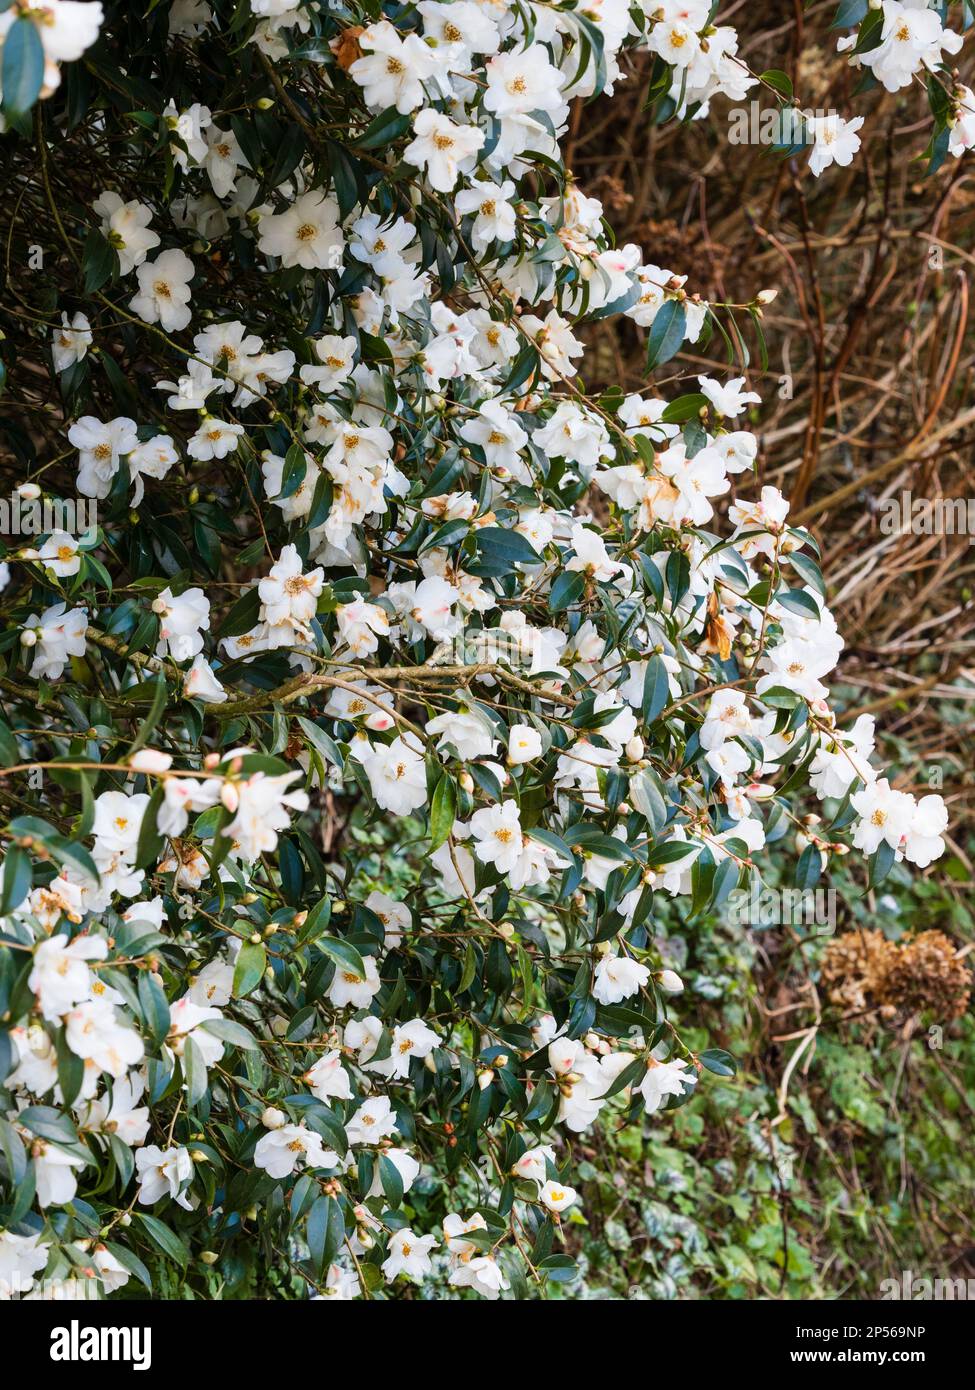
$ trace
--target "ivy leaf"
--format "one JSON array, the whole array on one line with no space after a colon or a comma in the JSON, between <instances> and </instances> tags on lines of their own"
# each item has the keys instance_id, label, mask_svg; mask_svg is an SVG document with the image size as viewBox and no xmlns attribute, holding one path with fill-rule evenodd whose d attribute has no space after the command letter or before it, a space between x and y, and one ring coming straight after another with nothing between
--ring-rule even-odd
<instances>
[{"instance_id":1,"label":"ivy leaf","mask_svg":"<svg viewBox=\"0 0 975 1390\"><path fill-rule=\"evenodd\" d=\"M719 1049L710 1049L699 1054L697 1059L706 1069L719 1076L727 1077L734 1076L737 1072L737 1064L734 1058L726 1051Z\"/></svg>"}]
</instances>

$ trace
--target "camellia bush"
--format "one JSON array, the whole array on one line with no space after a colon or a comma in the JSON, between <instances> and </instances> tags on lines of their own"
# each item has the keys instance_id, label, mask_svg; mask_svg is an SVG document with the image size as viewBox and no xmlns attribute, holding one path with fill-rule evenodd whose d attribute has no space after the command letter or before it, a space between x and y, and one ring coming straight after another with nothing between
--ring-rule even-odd
<instances>
[{"instance_id":1,"label":"camellia bush","mask_svg":"<svg viewBox=\"0 0 975 1390\"><path fill-rule=\"evenodd\" d=\"M772 486L748 498L761 402L744 375L772 289L746 304L704 303L683 271L653 264L653 247L621 246L559 153L572 102L609 98L633 47L654 53L646 119L707 119L710 100L760 90L790 118L780 154L810 148L814 175L855 158L863 116L806 115L784 72L752 73L708 0L573 3L146 0L146 4L7 0L0 7L8 329L2 346L8 506L1 594L0 1295L38 1297L55 1285L80 1295L400 1297L430 1278L458 1297L539 1296L574 1275L564 1233L577 1203L569 1143L609 1106L621 1122L686 1103L736 1065L722 1049L691 1050L681 1037L694 1006L653 945L654 900L674 898L692 923L760 879L769 860L806 890L851 850L873 886L901 859L923 868L944 850L943 800L894 789L872 763L872 718L839 728L825 686L842 650L811 539ZM899 0L843 0L836 35L868 86L928 86L932 165L975 142L971 95L947 67L970 17ZM671 362L658 393L585 392L584 326L616 313L645 330L647 372ZM672 359L710 342L741 368L684 379Z\"/></svg>"}]
</instances>

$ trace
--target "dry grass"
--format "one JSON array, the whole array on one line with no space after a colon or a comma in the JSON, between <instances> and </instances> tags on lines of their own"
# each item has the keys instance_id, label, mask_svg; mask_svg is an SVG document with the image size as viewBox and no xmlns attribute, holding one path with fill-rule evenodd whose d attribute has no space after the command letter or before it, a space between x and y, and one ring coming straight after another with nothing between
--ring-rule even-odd
<instances>
[{"instance_id":1,"label":"dry grass","mask_svg":"<svg viewBox=\"0 0 975 1390\"><path fill-rule=\"evenodd\" d=\"M969 284L975 260L975 165L952 158L931 178L920 159L930 124L922 91L852 95L857 79L834 54L831 3L778 14L742 3L726 13L742 31L744 56L754 70L787 67L802 105L866 114L864 147L849 170L833 168L818 182L805 171L805 159L784 160L764 146L728 144L727 103L693 126L652 127L642 109L649 65L639 57L611 102L575 111L567 163L587 191L602 197L619 242L636 240L649 260L690 276L687 288L715 302L742 304L767 287L780 292L764 315L770 365L763 372L753 351L749 383L763 394L758 477L738 485L748 494L771 482L791 497L794 518L810 526L822 547L832 606L848 643L839 674L849 713L875 712L904 787L943 790L951 808L953 849L969 872L973 803L971 706L975 696L975 554L966 535L884 534L884 501L909 489L915 498L975 498L975 350ZM589 386L644 387L641 332L615 321L592 331ZM655 376L662 386L678 372L727 370L724 345L717 335L702 353L685 352Z\"/></svg>"}]
</instances>

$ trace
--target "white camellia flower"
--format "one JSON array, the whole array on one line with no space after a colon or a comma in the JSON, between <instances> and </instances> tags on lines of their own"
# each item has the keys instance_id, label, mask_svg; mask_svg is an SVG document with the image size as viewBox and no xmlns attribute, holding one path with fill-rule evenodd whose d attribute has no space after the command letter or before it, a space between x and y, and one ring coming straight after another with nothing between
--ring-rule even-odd
<instances>
[{"instance_id":1,"label":"white camellia flower","mask_svg":"<svg viewBox=\"0 0 975 1390\"><path fill-rule=\"evenodd\" d=\"M867 854L873 854L883 842L896 850L909 833L915 814L915 803L909 794L892 788L886 778L878 778L850 796L851 804L860 817L853 834L853 843Z\"/></svg>"},{"instance_id":2,"label":"white camellia flower","mask_svg":"<svg viewBox=\"0 0 975 1390\"><path fill-rule=\"evenodd\" d=\"M756 393L742 390L746 378L740 377L723 384L706 376L698 376L701 391L706 397L719 415L734 418L743 412L749 403L760 403L761 399Z\"/></svg>"},{"instance_id":3,"label":"white camellia flower","mask_svg":"<svg viewBox=\"0 0 975 1390\"><path fill-rule=\"evenodd\" d=\"M542 736L532 725L514 724L509 728L507 757L509 763L514 766L530 762L542 754Z\"/></svg>"},{"instance_id":4,"label":"white camellia flower","mask_svg":"<svg viewBox=\"0 0 975 1390\"><path fill-rule=\"evenodd\" d=\"M493 182L471 178L469 187L459 192L456 199L456 206L461 215L474 214L472 237L474 246L484 249L494 241L507 242L514 238L516 227L516 216L510 200L515 196L515 185L508 179L499 185Z\"/></svg>"},{"instance_id":5,"label":"white camellia flower","mask_svg":"<svg viewBox=\"0 0 975 1390\"><path fill-rule=\"evenodd\" d=\"M76 1003L87 998L91 992L92 975L87 963L91 960L104 960L108 952L108 942L102 937L80 936L69 942L62 936L56 936L39 943L35 949L32 969L28 979L28 986L37 997L43 1016L50 1021L56 1021Z\"/></svg>"},{"instance_id":6,"label":"white camellia flower","mask_svg":"<svg viewBox=\"0 0 975 1390\"><path fill-rule=\"evenodd\" d=\"M355 362L356 340L350 336L325 335L314 342L314 349L321 365L309 364L302 365L299 370L300 379L323 393L328 393L344 383L351 376Z\"/></svg>"},{"instance_id":7,"label":"white camellia flower","mask_svg":"<svg viewBox=\"0 0 975 1390\"><path fill-rule=\"evenodd\" d=\"M186 173L192 164L201 164L206 157L208 148L205 133L211 122L211 110L200 103L195 103L179 112L174 102L170 101L164 109L163 117L176 140L170 140L170 148L176 164Z\"/></svg>"},{"instance_id":8,"label":"white camellia flower","mask_svg":"<svg viewBox=\"0 0 975 1390\"><path fill-rule=\"evenodd\" d=\"M165 779L163 785L163 800L157 814L156 825L160 833L170 836L179 836L186 829L190 811L202 811L217 803L220 797L220 784L215 778L202 781L195 778L183 778L172 776Z\"/></svg>"},{"instance_id":9,"label":"white camellia flower","mask_svg":"<svg viewBox=\"0 0 975 1390\"><path fill-rule=\"evenodd\" d=\"M124 202L116 192L104 191L93 205L93 210L101 219L101 231L118 255L120 271L124 277L146 260L148 253L160 245L160 236L149 226L153 211L146 205L137 201Z\"/></svg>"},{"instance_id":10,"label":"white camellia flower","mask_svg":"<svg viewBox=\"0 0 975 1390\"><path fill-rule=\"evenodd\" d=\"M501 1292L510 1287L510 1282L495 1259L489 1255L477 1255L461 1263L452 1273L448 1282L455 1287L468 1287L492 1302L498 1298Z\"/></svg>"},{"instance_id":11,"label":"white camellia flower","mask_svg":"<svg viewBox=\"0 0 975 1390\"><path fill-rule=\"evenodd\" d=\"M520 859L523 851L523 835L517 802L508 800L500 804L480 809L471 817L470 828L475 839L474 854L480 862L494 865L498 872L503 874L514 868Z\"/></svg>"},{"instance_id":12,"label":"white camellia flower","mask_svg":"<svg viewBox=\"0 0 975 1390\"><path fill-rule=\"evenodd\" d=\"M556 1157L554 1149L549 1145L542 1145L526 1150L512 1167L512 1174L526 1181L533 1181L541 1185L547 1181L547 1164L555 1165Z\"/></svg>"},{"instance_id":13,"label":"white camellia flower","mask_svg":"<svg viewBox=\"0 0 975 1390\"><path fill-rule=\"evenodd\" d=\"M104 423L91 416L83 416L68 430L68 439L79 451L78 490L84 495L101 499L107 497L121 461L137 447L139 441L135 422L127 417L119 417Z\"/></svg>"},{"instance_id":14,"label":"white camellia flower","mask_svg":"<svg viewBox=\"0 0 975 1390\"><path fill-rule=\"evenodd\" d=\"M301 267L307 270L336 270L340 268L345 240L339 225L338 208L334 198L321 192L311 191L299 196L284 212L263 216L259 223L258 240L261 251L266 255L278 257L285 267Z\"/></svg>"},{"instance_id":15,"label":"white camellia flower","mask_svg":"<svg viewBox=\"0 0 975 1390\"><path fill-rule=\"evenodd\" d=\"M47 570L59 578L69 577L79 572L81 564L78 540L62 531L56 531L51 534L38 551L38 558Z\"/></svg>"},{"instance_id":16,"label":"white camellia flower","mask_svg":"<svg viewBox=\"0 0 975 1390\"><path fill-rule=\"evenodd\" d=\"M559 1214L577 1201L578 1194L574 1188L549 1179L541 1187L539 1196L541 1201L552 1213Z\"/></svg>"},{"instance_id":17,"label":"white camellia flower","mask_svg":"<svg viewBox=\"0 0 975 1390\"><path fill-rule=\"evenodd\" d=\"M45 610L42 615L31 614L23 625L21 641L28 636L34 640L29 645L33 646L34 654L30 672L31 677L58 680L72 657L81 657L85 655L88 618L84 609L68 609L64 603L58 603Z\"/></svg>"},{"instance_id":18,"label":"white camellia flower","mask_svg":"<svg viewBox=\"0 0 975 1390\"><path fill-rule=\"evenodd\" d=\"M95 42L104 19L103 7L99 0L45 0L43 7L23 6L0 14L0 43L5 38L10 27L18 17L18 11L35 24L41 43L45 64L43 93L50 94L60 83L58 64L76 61Z\"/></svg>"},{"instance_id":19,"label":"white camellia flower","mask_svg":"<svg viewBox=\"0 0 975 1390\"><path fill-rule=\"evenodd\" d=\"M904 857L919 868L927 867L944 853L945 847L944 833L948 826L948 810L941 795L932 794L922 797L916 804L904 846Z\"/></svg>"},{"instance_id":20,"label":"white camellia flower","mask_svg":"<svg viewBox=\"0 0 975 1390\"><path fill-rule=\"evenodd\" d=\"M86 1127L98 1130L103 1133L112 1134L130 1147L139 1147L144 1143L150 1126L150 1115L148 1105L138 1105L145 1089L145 1081L138 1072L130 1071L112 1079L109 1093L102 1098L90 1102L85 1117Z\"/></svg>"},{"instance_id":21,"label":"white camellia flower","mask_svg":"<svg viewBox=\"0 0 975 1390\"><path fill-rule=\"evenodd\" d=\"M59 374L84 359L93 341L93 336L89 320L83 312L76 312L70 320L66 312L61 313L61 328L54 328L52 335L52 352L55 369Z\"/></svg>"},{"instance_id":22,"label":"white camellia flower","mask_svg":"<svg viewBox=\"0 0 975 1390\"><path fill-rule=\"evenodd\" d=\"M273 626L288 626L302 635L307 635L309 625L315 614L318 598L322 592L324 573L321 568L316 568L307 573L303 572L302 562L295 545L288 545L283 548L279 559L272 567L267 577L261 580L258 588L263 607L263 619Z\"/></svg>"},{"instance_id":23,"label":"white camellia flower","mask_svg":"<svg viewBox=\"0 0 975 1390\"><path fill-rule=\"evenodd\" d=\"M92 831L101 849L112 851L117 851L125 855L133 855L137 846L144 815L149 802L149 795L142 793L130 795L115 791L107 791L100 794L95 803L95 813Z\"/></svg>"},{"instance_id":24,"label":"white camellia flower","mask_svg":"<svg viewBox=\"0 0 975 1390\"><path fill-rule=\"evenodd\" d=\"M192 666L186 674L183 683L184 696L188 699L194 699L210 704L219 704L228 700L228 694L217 678L212 668L201 653L194 657Z\"/></svg>"},{"instance_id":25,"label":"white camellia flower","mask_svg":"<svg viewBox=\"0 0 975 1390\"><path fill-rule=\"evenodd\" d=\"M256 1167L263 1170L272 1178L282 1178L291 1174L300 1166L311 1168L333 1168L339 1166L339 1158L334 1152L325 1148L320 1137L304 1125L286 1124L267 1132L257 1143L253 1158Z\"/></svg>"},{"instance_id":26,"label":"white camellia flower","mask_svg":"<svg viewBox=\"0 0 975 1390\"><path fill-rule=\"evenodd\" d=\"M836 112L821 116L813 116L807 119L806 125L813 140L813 148L809 163L810 172L818 177L828 167L834 163L842 167L849 166L860 147L860 137L858 133L864 122L863 116L844 121Z\"/></svg>"},{"instance_id":27,"label":"white camellia flower","mask_svg":"<svg viewBox=\"0 0 975 1390\"><path fill-rule=\"evenodd\" d=\"M159 656L168 655L178 662L190 660L203 650L202 631L208 629L210 620L210 603L200 588L187 589L176 597L168 587L162 590L153 604L153 611L160 615L159 640L156 650Z\"/></svg>"},{"instance_id":28,"label":"white camellia flower","mask_svg":"<svg viewBox=\"0 0 975 1390\"><path fill-rule=\"evenodd\" d=\"M958 83L955 88L959 102L959 106L954 123L950 125L949 152L956 158L960 157L968 150L975 147L975 94L970 87Z\"/></svg>"},{"instance_id":29,"label":"white camellia flower","mask_svg":"<svg viewBox=\"0 0 975 1390\"><path fill-rule=\"evenodd\" d=\"M684 982L676 972L668 969L658 973L656 979L659 986L666 994L675 995L684 991Z\"/></svg>"},{"instance_id":30,"label":"white camellia flower","mask_svg":"<svg viewBox=\"0 0 975 1390\"><path fill-rule=\"evenodd\" d=\"M170 435L163 434L139 443L130 452L128 456L129 475L134 488L132 500L132 506L137 507L143 499L145 489L143 479L147 477L157 480L164 480L172 467L178 462L179 454L173 439Z\"/></svg>"},{"instance_id":31,"label":"white camellia flower","mask_svg":"<svg viewBox=\"0 0 975 1390\"><path fill-rule=\"evenodd\" d=\"M374 889L365 900L365 906L379 918L383 925L385 936L385 945L389 948L394 948L402 942L404 933L412 926L411 914L406 904L395 900Z\"/></svg>"},{"instance_id":32,"label":"white camellia flower","mask_svg":"<svg viewBox=\"0 0 975 1390\"><path fill-rule=\"evenodd\" d=\"M663 1062L650 1057L646 1073L638 1086L634 1086L634 1092L640 1094L649 1113L655 1112L669 1096L680 1096L697 1082L697 1076L687 1063L679 1059Z\"/></svg>"},{"instance_id":33,"label":"white camellia flower","mask_svg":"<svg viewBox=\"0 0 975 1390\"><path fill-rule=\"evenodd\" d=\"M189 257L178 248L162 252L154 261L140 264L136 271L139 289L130 302L130 307L146 324L158 324L166 333L182 331L192 319L190 282L195 274L195 267Z\"/></svg>"},{"instance_id":34,"label":"white camellia flower","mask_svg":"<svg viewBox=\"0 0 975 1390\"><path fill-rule=\"evenodd\" d=\"M92 1253L92 1262L98 1272L98 1278L105 1293L109 1294L124 1286L130 1279L130 1273L104 1245L96 1245Z\"/></svg>"},{"instance_id":35,"label":"white camellia flower","mask_svg":"<svg viewBox=\"0 0 975 1390\"><path fill-rule=\"evenodd\" d=\"M843 797L856 777L865 782L873 781L875 773L868 760L874 751L875 721L873 715L865 714L858 717L852 729L832 736L822 735L810 771L810 781L820 798Z\"/></svg>"},{"instance_id":36,"label":"white camellia flower","mask_svg":"<svg viewBox=\"0 0 975 1390\"><path fill-rule=\"evenodd\" d=\"M223 130L212 123L206 130L207 153L202 160L217 198L225 198L236 188L238 168L248 168L247 162L232 130Z\"/></svg>"},{"instance_id":37,"label":"white camellia flower","mask_svg":"<svg viewBox=\"0 0 975 1390\"><path fill-rule=\"evenodd\" d=\"M405 1192L410 1190L420 1172L420 1164L408 1153L403 1149L392 1147L383 1149L383 1155L396 1170ZM384 1197L382 1178L377 1166L373 1179L367 1194L368 1197Z\"/></svg>"},{"instance_id":38,"label":"white camellia flower","mask_svg":"<svg viewBox=\"0 0 975 1390\"><path fill-rule=\"evenodd\" d=\"M369 1099L360 1105L346 1125L346 1133L349 1144L376 1144L396 1131L396 1121L390 1101L387 1096L377 1096Z\"/></svg>"},{"instance_id":39,"label":"white camellia flower","mask_svg":"<svg viewBox=\"0 0 975 1390\"><path fill-rule=\"evenodd\" d=\"M187 993L189 998L200 1004L222 1007L230 1002L232 995L234 969L232 965L219 958L208 963L193 980Z\"/></svg>"},{"instance_id":40,"label":"white camellia flower","mask_svg":"<svg viewBox=\"0 0 975 1390\"><path fill-rule=\"evenodd\" d=\"M464 1238L472 1231L487 1231L487 1224L483 1216L478 1212L474 1212L466 1221L458 1214L450 1213L443 1219L443 1231L446 1246L451 1255L464 1259L474 1255L478 1248L476 1243Z\"/></svg>"},{"instance_id":41,"label":"white camellia flower","mask_svg":"<svg viewBox=\"0 0 975 1390\"><path fill-rule=\"evenodd\" d=\"M202 418L196 431L187 442L187 450L191 457L202 462L217 459L223 459L237 450L239 443L245 432L244 427L235 422L227 422L208 415Z\"/></svg>"},{"instance_id":42,"label":"white camellia flower","mask_svg":"<svg viewBox=\"0 0 975 1390\"><path fill-rule=\"evenodd\" d=\"M72 1201L76 1194L78 1184L77 1171L85 1167L85 1158L44 1140L33 1140L32 1153L36 1186L36 1199L40 1207L62 1206Z\"/></svg>"},{"instance_id":43,"label":"white camellia flower","mask_svg":"<svg viewBox=\"0 0 975 1390\"><path fill-rule=\"evenodd\" d=\"M195 1047L207 1069L215 1064L223 1057L224 1045L220 1039L202 1025L223 1018L220 1010L212 1005L197 1003L188 993L170 1005L170 1026L166 1040L166 1047L176 1056L184 1056L186 1040L191 1037Z\"/></svg>"},{"instance_id":44,"label":"white camellia flower","mask_svg":"<svg viewBox=\"0 0 975 1390\"><path fill-rule=\"evenodd\" d=\"M427 799L426 768L421 745L413 733L398 736L389 744L375 744L358 753L378 805L398 815L409 814L425 804Z\"/></svg>"},{"instance_id":45,"label":"white camellia flower","mask_svg":"<svg viewBox=\"0 0 975 1390\"><path fill-rule=\"evenodd\" d=\"M367 955L363 960L365 976L361 976L353 970L337 965L333 979L328 991L328 998L335 1008L361 1008L368 1007L381 985L375 960Z\"/></svg>"},{"instance_id":46,"label":"white camellia flower","mask_svg":"<svg viewBox=\"0 0 975 1390\"><path fill-rule=\"evenodd\" d=\"M213 21L213 12L206 0L173 0L169 14L169 36L179 36L196 37Z\"/></svg>"},{"instance_id":47,"label":"white camellia flower","mask_svg":"<svg viewBox=\"0 0 975 1390\"><path fill-rule=\"evenodd\" d=\"M392 1282L402 1273L416 1283L432 1271L430 1252L438 1243L434 1235L417 1236L408 1226L393 1233L388 1244L388 1254L381 1267L387 1281Z\"/></svg>"},{"instance_id":48,"label":"white camellia flower","mask_svg":"<svg viewBox=\"0 0 975 1390\"><path fill-rule=\"evenodd\" d=\"M290 811L302 812L308 809L308 795L302 790L291 788L303 777L300 771L277 775L269 775L260 770L244 781L234 783L237 804L235 816L223 833L231 839L244 859L252 861L265 852L271 852L276 848L279 833L290 826Z\"/></svg>"},{"instance_id":49,"label":"white camellia flower","mask_svg":"<svg viewBox=\"0 0 975 1390\"><path fill-rule=\"evenodd\" d=\"M648 983L651 969L628 957L607 954L601 957L596 966L592 995L599 1002L606 1005L615 1004L635 994Z\"/></svg>"},{"instance_id":50,"label":"white camellia flower","mask_svg":"<svg viewBox=\"0 0 975 1390\"><path fill-rule=\"evenodd\" d=\"M352 1100L351 1085L349 1075L343 1066L340 1051L332 1050L323 1055L305 1074L303 1079L317 1098L325 1102L331 1099Z\"/></svg>"},{"instance_id":51,"label":"white camellia flower","mask_svg":"<svg viewBox=\"0 0 975 1390\"><path fill-rule=\"evenodd\" d=\"M116 1078L123 1077L129 1068L142 1060L144 1049L141 1037L131 1028L120 1024L114 1004L107 999L93 999L79 1004L66 1015L66 1035L68 1046L75 1055L93 1062L98 1069Z\"/></svg>"},{"instance_id":52,"label":"white camellia flower","mask_svg":"<svg viewBox=\"0 0 975 1390\"><path fill-rule=\"evenodd\" d=\"M153 1205L163 1197L168 1196L186 1209L190 1209L190 1198L185 1189L193 1177L194 1165L189 1151L185 1147L173 1146L163 1150L155 1144L137 1150L134 1156L139 1182L138 1202L144 1205Z\"/></svg>"},{"instance_id":53,"label":"white camellia flower","mask_svg":"<svg viewBox=\"0 0 975 1390\"><path fill-rule=\"evenodd\" d=\"M518 51L501 53L492 58L486 65L487 89L484 98L484 108L500 118L526 115L533 112L558 112L564 104L561 88L564 79L560 71L551 63L548 51L543 44L534 43Z\"/></svg>"},{"instance_id":54,"label":"white camellia flower","mask_svg":"<svg viewBox=\"0 0 975 1390\"><path fill-rule=\"evenodd\" d=\"M875 77L889 92L895 92L910 84L915 74L923 68L935 68L942 62L944 53L955 54L962 48L962 36L943 27L941 15L918 0L883 0L880 6L883 18L879 44L859 53L859 61L872 70Z\"/></svg>"},{"instance_id":55,"label":"white camellia flower","mask_svg":"<svg viewBox=\"0 0 975 1390\"><path fill-rule=\"evenodd\" d=\"M455 187L459 174L471 170L477 152L484 143L484 132L475 127L459 125L444 114L427 107L418 114L414 121L414 139L405 149L404 158L416 167L425 171L431 187L442 192L449 192Z\"/></svg>"},{"instance_id":56,"label":"white camellia flower","mask_svg":"<svg viewBox=\"0 0 975 1390\"><path fill-rule=\"evenodd\" d=\"M34 1286L34 1276L41 1272L47 1264L51 1243L43 1241L39 1232L26 1235L19 1235L8 1229L0 1232L0 1300L6 1300L14 1295L28 1292Z\"/></svg>"},{"instance_id":57,"label":"white camellia flower","mask_svg":"<svg viewBox=\"0 0 975 1390\"><path fill-rule=\"evenodd\" d=\"M396 28L385 19L365 28L359 37L359 45L364 54L350 66L349 76L363 88L363 95L367 105L377 113L393 105L404 116L415 109L424 101L424 84L434 76L439 66L437 55L417 34L400 35Z\"/></svg>"},{"instance_id":58,"label":"white camellia flower","mask_svg":"<svg viewBox=\"0 0 975 1390\"><path fill-rule=\"evenodd\" d=\"M580 523L575 523L572 528L571 543L575 553L567 562L566 568L571 571L580 571L598 581L606 582L623 572L624 566L620 562L612 560L608 554L605 543L599 533Z\"/></svg>"},{"instance_id":59,"label":"white camellia flower","mask_svg":"<svg viewBox=\"0 0 975 1390\"><path fill-rule=\"evenodd\" d=\"M440 1037L421 1020L417 1018L403 1024L397 1024L393 1031L390 1057L371 1064L370 1070L391 1080L403 1080L409 1076L410 1066L412 1058L425 1059L440 1042Z\"/></svg>"},{"instance_id":60,"label":"white camellia flower","mask_svg":"<svg viewBox=\"0 0 975 1390\"><path fill-rule=\"evenodd\" d=\"M498 743L494 727L489 718L478 709L461 709L455 712L446 713L426 722L426 733L439 736L437 748L445 753L452 747L464 761L493 756Z\"/></svg>"}]
</instances>

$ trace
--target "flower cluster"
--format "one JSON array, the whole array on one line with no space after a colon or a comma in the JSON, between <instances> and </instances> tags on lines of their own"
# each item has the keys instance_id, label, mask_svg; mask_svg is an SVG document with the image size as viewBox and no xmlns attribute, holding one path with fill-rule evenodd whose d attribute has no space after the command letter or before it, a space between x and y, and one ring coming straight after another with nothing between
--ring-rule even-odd
<instances>
[{"instance_id":1,"label":"flower cluster","mask_svg":"<svg viewBox=\"0 0 975 1390\"><path fill-rule=\"evenodd\" d=\"M772 486L754 493L756 392L703 373L684 392L587 395L580 380L586 325L619 313L645 331L650 368L707 339L735 307L707 304L641 246L613 244L600 204L568 176L559 153L571 101L612 89L623 43L639 35L663 63L674 102L690 110L748 89L731 28L711 25L705 3L534 7L435 0L367 15L323 3L177 1L151 8L140 37L110 4L103 37L116 65L38 111L38 144L11 132L27 210L62 243L55 299L29 317L21 357L58 390L35 483L98 502L96 533L8 549L3 577L4 800L0 1041L0 1291L47 1274L115 1291L160 1257L247 1290L265 1250L323 1299L396 1290L434 1274L487 1298L572 1274L564 1233L578 1207L570 1141L610 1105L632 1117L685 1103L735 1063L724 1050L686 1045L672 1003L683 989L652 934L655 894L702 915L762 872L764 850L798 830L798 882L810 887L853 843L877 882L899 856L924 867L943 850L944 804L894 788L871 767L872 724L841 731L825 684L843 650L809 536ZM795 803L807 786L824 802L815 834ZM91 187L73 181L74 159L99 171ZM768 293L746 307L756 327Z\"/></svg>"}]
</instances>

